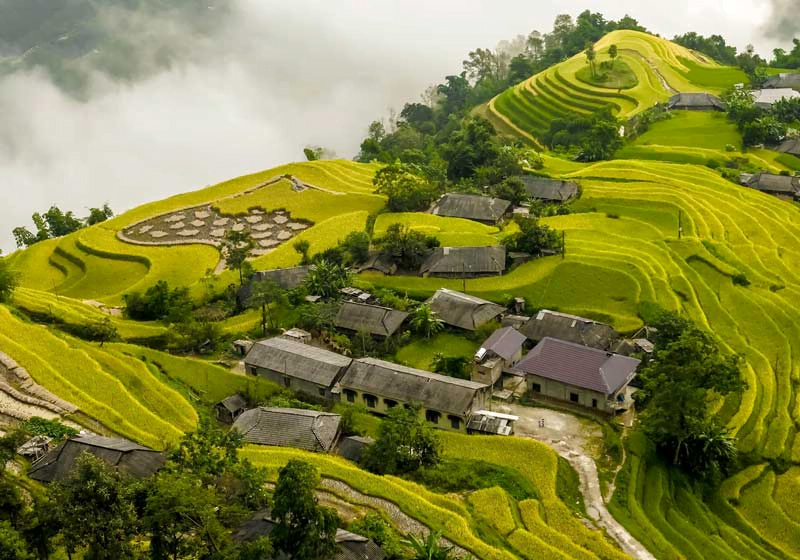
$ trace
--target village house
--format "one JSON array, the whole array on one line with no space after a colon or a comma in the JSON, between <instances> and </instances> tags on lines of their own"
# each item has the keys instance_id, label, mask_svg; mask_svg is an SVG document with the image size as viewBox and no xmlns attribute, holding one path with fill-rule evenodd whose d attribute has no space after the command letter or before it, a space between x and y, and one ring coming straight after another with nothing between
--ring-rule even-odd
<instances>
[{"instance_id":1,"label":"village house","mask_svg":"<svg viewBox=\"0 0 800 560\"><path fill-rule=\"evenodd\" d=\"M764 89L774 89L789 88L800 91L800 73L782 73L777 75L768 77L764 83Z\"/></svg>"},{"instance_id":2,"label":"village house","mask_svg":"<svg viewBox=\"0 0 800 560\"><path fill-rule=\"evenodd\" d=\"M450 430L464 431L472 411L483 409L491 397L488 385L437 374L372 358L362 358L354 361L341 380L341 398L343 402L364 404L369 411L383 415L395 406L413 403L421 403L421 412L427 420L437 427Z\"/></svg>"},{"instance_id":3,"label":"village house","mask_svg":"<svg viewBox=\"0 0 800 560\"><path fill-rule=\"evenodd\" d=\"M406 320L409 314L405 312L381 306L352 302L344 302L340 307L334 321L335 327L354 332L366 332L376 337L385 338L393 336Z\"/></svg>"},{"instance_id":4,"label":"village house","mask_svg":"<svg viewBox=\"0 0 800 560\"><path fill-rule=\"evenodd\" d=\"M121 469L131 476L139 478L146 478L153 474L162 467L166 460L164 454L122 438L112 438L93 435L79 435L71 438L42 457L32 465L28 473L29 477L40 482L51 482L63 480L73 468L77 459L82 453L87 452L105 461L113 467Z\"/></svg>"},{"instance_id":5,"label":"village house","mask_svg":"<svg viewBox=\"0 0 800 560\"><path fill-rule=\"evenodd\" d=\"M238 417L232 428L242 433L246 442L260 445L296 448L314 452L328 452L334 449L340 434L341 416L337 414L303 409L260 407L246 411Z\"/></svg>"},{"instance_id":6,"label":"village house","mask_svg":"<svg viewBox=\"0 0 800 560\"><path fill-rule=\"evenodd\" d=\"M800 178L788 176L765 173L759 173L757 174L741 174L740 181L742 185L785 199L800 199Z\"/></svg>"},{"instance_id":7,"label":"village house","mask_svg":"<svg viewBox=\"0 0 800 560\"><path fill-rule=\"evenodd\" d=\"M246 410L247 404L246 400L240 394L235 394L226 398L215 405L215 415L218 421L228 424L231 424Z\"/></svg>"},{"instance_id":8,"label":"village house","mask_svg":"<svg viewBox=\"0 0 800 560\"><path fill-rule=\"evenodd\" d=\"M679 93L674 95L669 99L668 108L672 110L714 111L724 111L726 107L724 102L718 97L707 93Z\"/></svg>"},{"instance_id":9,"label":"village house","mask_svg":"<svg viewBox=\"0 0 800 560\"><path fill-rule=\"evenodd\" d=\"M337 548L336 552L325 560L384 560L386 556L382 548L370 539L341 529L337 529L335 537ZM237 532L233 534L233 540L240 543L253 541L262 537L269 537L277 524L271 519L269 511L263 511L255 514L248 520L244 522ZM278 553L266 560L288 560L288 556L283 553Z\"/></svg>"},{"instance_id":10,"label":"village house","mask_svg":"<svg viewBox=\"0 0 800 560\"><path fill-rule=\"evenodd\" d=\"M260 282L270 281L277 285L281 290L288 290L296 288L303 284L310 271L310 266L299 266L287 268L266 270L254 272L247 283L238 290L237 298L240 303L246 303L251 294L253 285Z\"/></svg>"},{"instance_id":11,"label":"village house","mask_svg":"<svg viewBox=\"0 0 800 560\"><path fill-rule=\"evenodd\" d=\"M518 177L523 183L529 197L533 199L549 203L565 203L577 197L579 192L578 185L574 182L531 175L523 175Z\"/></svg>"},{"instance_id":12,"label":"village house","mask_svg":"<svg viewBox=\"0 0 800 560\"><path fill-rule=\"evenodd\" d=\"M631 400L627 390L628 385L635 376L640 360L557 339L547 337L542 340L516 365L516 369L525 375L529 394L533 397L541 396L609 413L613 413L630 405Z\"/></svg>"},{"instance_id":13,"label":"village house","mask_svg":"<svg viewBox=\"0 0 800 560\"><path fill-rule=\"evenodd\" d=\"M336 383L351 362L351 359L336 353L293 340L277 337L256 342L248 353L244 360L246 374L261 376L277 384L314 398L329 400L333 399L333 391Z\"/></svg>"},{"instance_id":14,"label":"village house","mask_svg":"<svg viewBox=\"0 0 800 560\"><path fill-rule=\"evenodd\" d=\"M603 350L608 349L620 335L609 325L586 318L548 310L544 309L540 311L521 326L520 331L530 340L539 341L547 337L554 338Z\"/></svg>"},{"instance_id":15,"label":"village house","mask_svg":"<svg viewBox=\"0 0 800 560\"><path fill-rule=\"evenodd\" d=\"M785 140L779 145L775 149L777 151L789 154L800 157L800 138L790 138Z\"/></svg>"},{"instance_id":16,"label":"village house","mask_svg":"<svg viewBox=\"0 0 800 560\"><path fill-rule=\"evenodd\" d=\"M510 371L512 366L522 359L523 347L527 337L511 326L498 329L484 342L475 354L471 379L476 382L494 385L499 381L504 371Z\"/></svg>"},{"instance_id":17,"label":"village house","mask_svg":"<svg viewBox=\"0 0 800 560\"><path fill-rule=\"evenodd\" d=\"M374 443L374 439L370 437L358 436L349 436L341 440L337 449L337 453L344 458L353 462L358 463L361 459L361 457L365 448Z\"/></svg>"},{"instance_id":18,"label":"village house","mask_svg":"<svg viewBox=\"0 0 800 560\"><path fill-rule=\"evenodd\" d=\"M430 307L445 324L472 331L483 325L496 319L506 311L504 307L473 296L445 288L441 288L426 302Z\"/></svg>"},{"instance_id":19,"label":"village house","mask_svg":"<svg viewBox=\"0 0 800 560\"><path fill-rule=\"evenodd\" d=\"M466 278L501 275L506 267L506 251L504 246L487 246L485 247L441 247L435 248L428 258L423 263L420 269L420 275L451 278Z\"/></svg>"},{"instance_id":20,"label":"village house","mask_svg":"<svg viewBox=\"0 0 800 560\"><path fill-rule=\"evenodd\" d=\"M435 202L429 213L446 217L454 217L468 219L490 225L495 225L508 215L511 210L511 201L484 196L456 193L448 193L441 196L439 200Z\"/></svg>"},{"instance_id":21,"label":"village house","mask_svg":"<svg viewBox=\"0 0 800 560\"><path fill-rule=\"evenodd\" d=\"M782 99L787 99L800 98L800 92L794 90L790 88L776 88L772 89L751 90L751 94L754 100L755 105L757 108L766 110L771 108L773 104Z\"/></svg>"},{"instance_id":22,"label":"village house","mask_svg":"<svg viewBox=\"0 0 800 560\"><path fill-rule=\"evenodd\" d=\"M482 410L474 413L470 418L467 425L467 433L471 434L486 435L514 435L514 423L519 420L518 416L511 415L489 411Z\"/></svg>"}]
</instances>

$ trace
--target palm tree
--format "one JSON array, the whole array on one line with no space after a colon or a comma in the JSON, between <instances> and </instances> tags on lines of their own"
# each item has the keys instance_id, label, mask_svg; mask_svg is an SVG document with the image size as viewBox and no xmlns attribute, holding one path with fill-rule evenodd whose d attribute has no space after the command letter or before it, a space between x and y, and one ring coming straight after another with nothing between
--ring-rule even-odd
<instances>
[{"instance_id":1,"label":"palm tree","mask_svg":"<svg viewBox=\"0 0 800 560\"><path fill-rule=\"evenodd\" d=\"M327 299L337 295L340 289L349 285L351 279L351 275L347 268L340 265L323 260L321 260L310 270L305 282L306 286L311 294L322 296Z\"/></svg>"},{"instance_id":2,"label":"palm tree","mask_svg":"<svg viewBox=\"0 0 800 560\"><path fill-rule=\"evenodd\" d=\"M411 326L416 332L420 333L426 338L430 338L443 330L444 324L436 312L431 309L429 305L425 304L421 304L414 310L411 321Z\"/></svg>"},{"instance_id":3,"label":"palm tree","mask_svg":"<svg viewBox=\"0 0 800 560\"><path fill-rule=\"evenodd\" d=\"M612 44L609 48L608 53L611 60L611 68L613 69L614 62L618 55L618 48L616 44Z\"/></svg>"},{"instance_id":4,"label":"palm tree","mask_svg":"<svg viewBox=\"0 0 800 560\"><path fill-rule=\"evenodd\" d=\"M272 279L253 282L250 295L246 304L252 308L261 308L261 325L264 336L267 334L267 324L272 327L273 323L270 311L270 306L280 295L280 287Z\"/></svg>"},{"instance_id":5,"label":"palm tree","mask_svg":"<svg viewBox=\"0 0 800 560\"><path fill-rule=\"evenodd\" d=\"M455 556L453 551L455 547L440 544L441 533L430 531L426 538L411 536L402 542L411 549L413 554L412 560L454 560Z\"/></svg>"},{"instance_id":6,"label":"palm tree","mask_svg":"<svg viewBox=\"0 0 800 560\"><path fill-rule=\"evenodd\" d=\"M596 57L596 52L593 44L589 44L586 49L585 53L587 61L590 66L592 77L596 77L595 63Z\"/></svg>"}]
</instances>

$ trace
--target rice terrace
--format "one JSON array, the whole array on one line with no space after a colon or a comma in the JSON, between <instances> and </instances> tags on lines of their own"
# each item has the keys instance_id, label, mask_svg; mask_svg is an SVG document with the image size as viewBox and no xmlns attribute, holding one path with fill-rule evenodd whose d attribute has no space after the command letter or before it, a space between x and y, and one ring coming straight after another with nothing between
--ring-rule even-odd
<instances>
[{"instance_id":1,"label":"rice terrace","mask_svg":"<svg viewBox=\"0 0 800 560\"><path fill-rule=\"evenodd\" d=\"M305 159L149 203L116 215L107 206L83 220L54 207L33 217L38 230L14 229L18 250L0 259L0 432L3 452L2 489L10 497L0 510L0 558L206 558L389 559L780 560L800 557L800 155L792 152L800 122L800 47L775 51L771 60L693 33L663 39L629 16L613 22L587 10L576 17L560 16L552 33L523 36L515 54L480 48L422 102L408 102L390 122L374 121L354 160L327 158L322 148L308 147ZM96 484L115 489L108 513L91 510ZM763 107L757 92L772 90L781 98ZM454 201L443 216L438 210L448 196ZM121 528L104 532L108 519Z\"/></svg>"}]
</instances>

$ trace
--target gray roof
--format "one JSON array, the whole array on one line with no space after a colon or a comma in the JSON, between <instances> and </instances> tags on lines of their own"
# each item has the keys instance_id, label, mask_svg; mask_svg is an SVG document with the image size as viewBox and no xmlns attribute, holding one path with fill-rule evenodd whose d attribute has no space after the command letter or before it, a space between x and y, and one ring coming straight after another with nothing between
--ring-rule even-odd
<instances>
[{"instance_id":1,"label":"gray roof","mask_svg":"<svg viewBox=\"0 0 800 560\"><path fill-rule=\"evenodd\" d=\"M512 327L508 326L496 330L481 346L481 348L493 353L508 361L512 359L522 346L527 339L527 337Z\"/></svg>"},{"instance_id":2,"label":"gray roof","mask_svg":"<svg viewBox=\"0 0 800 560\"><path fill-rule=\"evenodd\" d=\"M360 461L363 450L374 442L373 438L360 436L351 436L342 439L339 444L338 451L339 455L347 459L356 463Z\"/></svg>"},{"instance_id":3,"label":"gray roof","mask_svg":"<svg viewBox=\"0 0 800 560\"><path fill-rule=\"evenodd\" d=\"M523 175L518 177L524 184L527 192L530 197L535 199L556 202L565 202L577 196L578 192L578 186L576 183L562 180L530 175Z\"/></svg>"},{"instance_id":4,"label":"gray roof","mask_svg":"<svg viewBox=\"0 0 800 560\"><path fill-rule=\"evenodd\" d=\"M85 451L105 460L112 466L121 468L133 476L146 477L151 475L163 466L165 459L164 454L149 448L121 438L112 438L90 435L84 435L71 438L58 447L48 453L32 465L28 474L30 478L44 482L58 481L66 477L74 465L77 458Z\"/></svg>"},{"instance_id":5,"label":"gray roof","mask_svg":"<svg viewBox=\"0 0 800 560\"><path fill-rule=\"evenodd\" d=\"M708 93L679 93L672 96L669 101L668 105L671 109L694 108L698 109L703 108L725 110L725 103L720 98Z\"/></svg>"},{"instance_id":6,"label":"gray roof","mask_svg":"<svg viewBox=\"0 0 800 560\"><path fill-rule=\"evenodd\" d=\"M759 173L749 177L745 182L747 186L764 192L791 195L797 195L800 191L800 178L766 173Z\"/></svg>"},{"instance_id":7,"label":"gray roof","mask_svg":"<svg viewBox=\"0 0 800 560\"><path fill-rule=\"evenodd\" d=\"M329 560L384 560L386 556L382 549L370 539L342 529L337 529L335 540L338 546L338 550ZM238 531L234 533L233 537L236 542L246 542L254 540L260 537L269 537L277 524L270 517L270 512L263 511L255 514L241 525ZM287 556L283 553L276 553L270 560L288 560Z\"/></svg>"},{"instance_id":8,"label":"gray roof","mask_svg":"<svg viewBox=\"0 0 800 560\"><path fill-rule=\"evenodd\" d=\"M246 442L263 445L290 447L319 452L327 452L331 450L339 434L341 417L337 414L302 409L259 407L242 413L234 423L232 429L236 429L242 433Z\"/></svg>"},{"instance_id":9,"label":"gray roof","mask_svg":"<svg viewBox=\"0 0 800 560\"><path fill-rule=\"evenodd\" d=\"M246 400L240 394L235 394L228 397L217 404L232 413L247 407Z\"/></svg>"},{"instance_id":10,"label":"gray roof","mask_svg":"<svg viewBox=\"0 0 800 560\"><path fill-rule=\"evenodd\" d=\"M619 335L611 326L578 316L547 310L540 310L537 314L520 327L520 331L532 340L539 341L546 337L550 337L568 341L604 350L609 348L611 344Z\"/></svg>"},{"instance_id":11,"label":"gray roof","mask_svg":"<svg viewBox=\"0 0 800 560\"><path fill-rule=\"evenodd\" d=\"M552 338L546 337L536 345L515 368L522 373L532 374L577 387L596 391L606 395L612 395L629 382L635 375L640 360Z\"/></svg>"},{"instance_id":12,"label":"gray roof","mask_svg":"<svg viewBox=\"0 0 800 560\"><path fill-rule=\"evenodd\" d=\"M463 415L469 412L478 393L487 387L487 385L437 374L372 358L356 359L340 381L341 387L392 399L402 403L419 402L426 408L457 415Z\"/></svg>"},{"instance_id":13,"label":"gray roof","mask_svg":"<svg viewBox=\"0 0 800 560\"><path fill-rule=\"evenodd\" d=\"M441 288L427 301L431 308L444 323L471 331L488 322L492 321L505 311L504 307L473 296L468 295L457 291Z\"/></svg>"},{"instance_id":14,"label":"gray roof","mask_svg":"<svg viewBox=\"0 0 800 560\"><path fill-rule=\"evenodd\" d=\"M774 88L770 89L754 90L750 93L753 97L756 107L764 108L768 108L781 99L785 99L800 98L800 92L794 90L790 88Z\"/></svg>"},{"instance_id":15,"label":"gray roof","mask_svg":"<svg viewBox=\"0 0 800 560\"><path fill-rule=\"evenodd\" d=\"M791 138L793 139L788 139L781 143L776 149L781 152L788 153L796 156L800 156L800 138Z\"/></svg>"},{"instance_id":16,"label":"gray roof","mask_svg":"<svg viewBox=\"0 0 800 560\"><path fill-rule=\"evenodd\" d=\"M497 223L509 210L511 202L507 200L482 196L457 193L446 193L433 206L431 213L435 215L464 218L484 222Z\"/></svg>"},{"instance_id":17,"label":"gray roof","mask_svg":"<svg viewBox=\"0 0 800 560\"><path fill-rule=\"evenodd\" d=\"M504 246L486 246L484 247L439 247L433 250L430 256L425 260L420 269L420 274L434 276L438 275L501 274L505 269L506 251Z\"/></svg>"},{"instance_id":18,"label":"gray roof","mask_svg":"<svg viewBox=\"0 0 800 560\"><path fill-rule=\"evenodd\" d=\"M800 89L800 73L780 73L782 74L768 77L764 83L764 88L787 88Z\"/></svg>"},{"instance_id":19,"label":"gray roof","mask_svg":"<svg viewBox=\"0 0 800 560\"><path fill-rule=\"evenodd\" d=\"M400 327L409 315L408 313L385 307L353 302L344 302L340 307L335 320L336 327L358 332L367 332L373 335L385 337L392 336Z\"/></svg>"},{"instance_id":20,"label":"gray roof","mask_svg":"<svg viewBox=\"0 0 800 560\"><path fill-rule=\"evenodd\" d=\"M309 274L310 266L298 266L289 268L267 270L261 271L256 271L251 278L254 281L261 281L270 280L274 282L283 289L292 289L301 285Z\"/></svg>"},{"instance_id":21,"label":"gray roof","mask_svg":"<svg viewBox=\"0 0 800 560\"><path fill-rule=\"evenodd\" d=\"M287 338L277 337L256 342L245 357L244 361L247 366L254 366L275 371L326 387L332 387L341 372L350 364L351 359L336 353Z\"/></svg>"}]
</instances>

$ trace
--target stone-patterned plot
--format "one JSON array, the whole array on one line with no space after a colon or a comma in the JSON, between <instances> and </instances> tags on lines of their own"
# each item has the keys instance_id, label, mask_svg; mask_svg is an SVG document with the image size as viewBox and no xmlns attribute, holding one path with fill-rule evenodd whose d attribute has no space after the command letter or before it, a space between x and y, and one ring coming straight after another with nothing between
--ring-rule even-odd
<instances>
[{"instance_id":1,"label":"stone-patterned plot","mask_svg":"<svg viewBox=\"0 0 800 560\"><path fill-rule=\"evenodd\" d=\"M262 247L266 248L273 247L279 245L280 245L280 241L268 239L263 240L259 241L259 245Z\"/></svg>"},{"instance_id":2,"label":"stone-patterned plot","mask_svg":"<svg viewBox=\"0 0 800 560\"><path fill-rule=\"evenodd\" d=\"M281 215L276 215L273 219L274 222L281 225L286 223L290 220L285 216Z\"/></svg>"},{"instance_id":3,"label":"stone-patterned plot","mask_svg":"<svg viewBox=\"0 0 800 560\"><path fill-rule=\"evenodd\" d=\"M174 222L181 221L185 218L185 214L179 213L180 214L175 214L168 217L164 219L164 221L170 223Z\"/></svg>"},{"instance_id":4,"label":"stone-patterned plot","mask_svg":"<svg viewBox=\"0 0 800 560\"><path fill-rule=\"evenodd\" d=\"M260 224L253 226L253 230L260 232L266 231L274 228L275 226L274 224L268 223L262 223L264 224Z\"/></svg>"},{"instance_id":5,"label":"stone-patterned plot","mask_svg":"<svg viewBox=\"0 0 800 560\"><path fill-rule=\"evenodd\" d=\"M292 237L292 233L287 231L282 231L277 234L277 239L280 240L286 240Z\"/></svg>"},{"instance_id":6,"label":"stone-patterned plot","mask_svg":"<svg viewBox=\"0 0 800 560\"><path fill-rule=\"evenodd\" d=\"M267 238L272 237L273 233L272 231L267 231L265 232L259 232L252 234L252 238L258 240Z\"/></svg>"},{"instance_id":7,"label":"stone-patterned plot","mask_svg":"<svg viewBox=\"0 0 800 560\"><path fill-rule=\"evenodd\" d=\"M157 238L162 238L168 235L168 233L163 231L158 230L154 230L149 232L149 235L154 238L159 239Z\"/></svg>"},{"instance_id":8,"label":"stone-patterned plot","mask_svg":"<svg viewBox=\"0 0 800 560\"><path fill-rule=\"evenodd\" d=\"M199 210L201 211L196 211L194 212L195 218L199 219L200 220L204 220L210 217L211 216L210 212L203 210Z\"/></svg>"},{"instance_id":9,"label":"stone-patterned plot","mask_svg":"<svg viewBox=\"0 0 800 560\"><path fill-rule=\"evenodd\" d=\"M177 232L177 235L184 237L192 237L196 236L199 232L199 230L193 229L188 229Z\"/></svg>"},{"instance_id":10,"label":"stone-patterned plot","mask_svg":"<svg viewBox=\"0 0 800 560\"><path fill-rule=\"evenodd\" d=\"M179 230L184 228L185 227L185 223L181 221L170 225L169 228L175 230Z\"/></svg>"},{"instance_id":11,"label":"stone-patterned plot","mask_svg":"<svg viewBox=\"0 0 800 560\"><path fill-rule=\"evenodd\" d=\"M225 229L219 228L221 229L215 229L210 232L211 237L220 238L224 237L226 232Z\"/></svg>"},{"instance_id":12,"label":"stone-patterned plot","mask_svg":"<svg viewBox=\"0 0 800 560\"><path fill-rule=\"evenodd\" d=\"M195 220L191 222L191 225L197 228L200 228L205 226L206 225L204 221L200 220Z\"/></svg>"},{"instance_id":13,"label":"stone-patterned plot","mask_svg":"<svg viewBox=\"0 0 800 560\"><path fill-rule=\"evenodd\" d=\"M141 234L145 234L152 230L154 226L150 225L145 225L139 228L139 233Z\"/></svg>"},{"instance_id":14,"label":"stone-patterned plot","mask_svg":"<svg viewBox=\"0 0 800 560\"><path fill-rule=\"evenodd\" d=\"M238 223L234 225L233 226L231 229L236 232L240 232L244 230L246 225Z\"/></svg>"},{"instance_id":15,"label":"stone-patterned plot","mask_svg":"<svg viewBox=\"0 0 800 560\"><path fill-rule=\"evenodd\" d=\"M287 224L287 227L292 230L297 231L306 229L308 227L306 224L291 222Z\"/></svg>"},{"instance_id":16,"label":"stone-patterned plot","mask_svg":"<svg viewBox=\"0 0 800 560\"><path fill-rule=\"evenodd\" d=\"M227 225L230 221L230 219L228 218L221 218L213 221L212 224L214 226L219 227Z\"/></svg>"},{"instance_id":17,"label":"stone-patterned plot","mask_svg":"<svg viewBox=\"0 0 800 560\"><path fill-rule=\"evenodd\" d=\"M245 217L245 220L250 224L256 224L262 221L264 217L257 215L253 215Z\"/></svg>"}]
</instances>

